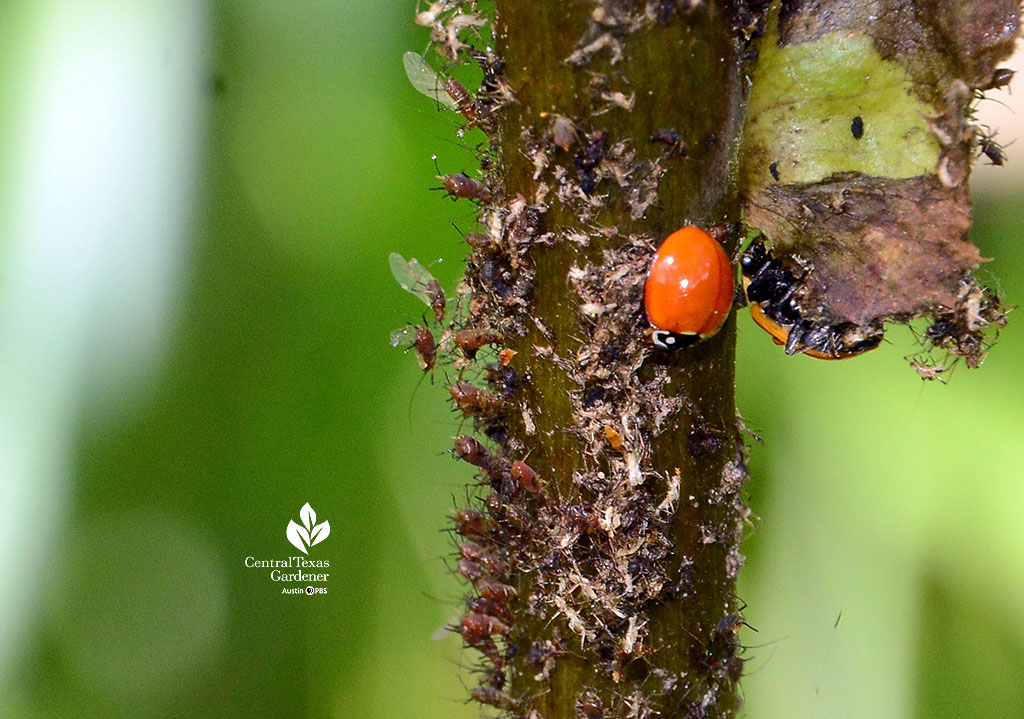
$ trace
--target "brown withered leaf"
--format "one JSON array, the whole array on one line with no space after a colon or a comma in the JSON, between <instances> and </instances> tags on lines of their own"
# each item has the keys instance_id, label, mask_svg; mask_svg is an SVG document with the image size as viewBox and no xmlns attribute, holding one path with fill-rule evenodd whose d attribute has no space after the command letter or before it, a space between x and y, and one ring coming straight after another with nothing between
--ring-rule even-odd
<instances>
[{"instance_id":1,"label":"brown withered leaf","mask_svg":"<svg viewBox=\"0 0 1024 719\"><path fill-rule=\"evenodd\" d=\"M865 324L882 317L907 317L955 304L961 277L983 260L968 236L970 216L965 187L945 188L934 175L898 180L850 174L835 175L817 184L767 186L756 200L748 205L748 222L773 239L778 254L799 258L808 270L802 304L809 318Z\"/></svg>"}]
</instances>

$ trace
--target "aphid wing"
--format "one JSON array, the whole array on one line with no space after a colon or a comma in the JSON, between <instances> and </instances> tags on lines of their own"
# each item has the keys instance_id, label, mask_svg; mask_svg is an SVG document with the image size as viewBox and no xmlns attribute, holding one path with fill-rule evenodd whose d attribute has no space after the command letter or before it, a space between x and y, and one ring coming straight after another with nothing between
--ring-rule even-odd
<instances>
[{"instance_id":1,"label":"aphid wing","mask_svg":"<svg viewBox=\"0 0 1024 719\"><path fill-rule=\"evenodd\" d=\"M414 325L407 325L407 326L394 330L390 334L390 345L396 347L402 344L411 344L415 342L417 329Z\"/></svg>"},{"instance_id":2,"label":"aphid wing","mask_svg":"<svg viewBox=\"0 0 1024 719\"><path fill-rule=\"evenodd\" d=\"M415 90L450 109L456 109L456 103L444 89L445 82L420 54L410 51L403 54L403 63L408 78Z\"/></svg>"},{"instance_id":3,"label":"aphid wing","mask_svg":"<svg viewBox=\"0 0 1024 719\"><path fill-rule=\"evenodd\" d=\"M389 262L393 276L401 287L424 302L427 306L431 306L431 299L427 289L428 283L434 279L430 272L415 258L411 258L407 261L398 253L392 252L389 256Z\"/></svg>"}]
</instances>

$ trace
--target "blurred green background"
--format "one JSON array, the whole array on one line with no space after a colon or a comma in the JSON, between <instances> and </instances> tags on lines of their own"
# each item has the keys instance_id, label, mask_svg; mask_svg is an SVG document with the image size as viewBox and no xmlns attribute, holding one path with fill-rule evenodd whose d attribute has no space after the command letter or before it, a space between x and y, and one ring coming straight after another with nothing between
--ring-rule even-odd
<instances>
[{"instance_id":1,"label":"blurred green background","mask_svg":"<svg viewBox=\"0 0 1024 719\"><path fill-rule=\"evenodd\" d=\"M435 153L444 171L472 170L476 137L456 138L456 118L441 114L404 79L400 54L427 46L410 2L221 0L7 0L0 13L0 717L469 717L480 710L464 703L466 675L457 638L431 638L455 613L460 587L444 568L450 549L443 518L460 500L470 473L444 453L457 429L440 384L422 383L414 359L388 346L388 333L425 309L393 283L385 258L391 250L421 258L450 289L460 273L461 241L450 221L469 229L472 209L432 193ZM982 371L957 370L948 386L922 383L901 358L913 349L909 331L893 331L890 345L849 363L785 357L744 315L740 319L738 398L748 425L767 441L753 448L749 501L756 514L740 584L750 623L745 717L1014 717L1024 716L1024 402L1022 333L1013 319ZM1017 305L1024 280L1022 190L1009 173L1000 190L977 195L975 238L991 262L983 269ZM331 561L326 596L290 596L244 559L290 557L283 529L308 501L333 532L310 556Z\"/></svg>"}]
</instances>

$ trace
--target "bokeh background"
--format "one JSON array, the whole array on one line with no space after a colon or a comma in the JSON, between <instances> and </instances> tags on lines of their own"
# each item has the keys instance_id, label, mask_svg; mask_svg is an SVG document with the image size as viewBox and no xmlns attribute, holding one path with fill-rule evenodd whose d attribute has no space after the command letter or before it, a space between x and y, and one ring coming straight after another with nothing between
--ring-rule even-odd
<instances>
[{"instance_id":1,"label":"bokeh background","mask_svg":"<svg viewBox=\"0 0 1024 719\"><path fill-rule=\"evenodd\" d=\"M469 717L459 641L436 632L453 616L460 587L444 567L452 547L441 529L470 474L444 452L457 430L440 385L422 381L414 359L388 345L388 332L420 316L424 307L394 284L386 262L391 250L418 257L451 289L460 273L462 243L451 221L469 230L472 210L435 194L433 153L446 173L473 169L477 136L456 137L458 123L409 87L400 55L426 47L426 33L411 22L415 3L344 0L6 0L0 17L0 717ZM754 446L749 498L755 513L739 593L748 604L746 717L1014 717L1024 716L1024 336L1015 315L982 370L957 369L948 385L921 382L902 358L914 348L909 331L893 331L888 345L855 361L834 363L786 357L744 315L740 318L737 399L747 422L766 442ZM1018 305L1024 288L1023 155L1017 145L1006 168L980 167L976 179L976 241L992 261L981 271ZM327 596L288 596L243 559L290 556L283 529L307 501L332 525L331 537L313 550L332 564ZM986 101L982 116L1008 140L1021 134L1020 112Z\"/></svg>"}]
</instances>

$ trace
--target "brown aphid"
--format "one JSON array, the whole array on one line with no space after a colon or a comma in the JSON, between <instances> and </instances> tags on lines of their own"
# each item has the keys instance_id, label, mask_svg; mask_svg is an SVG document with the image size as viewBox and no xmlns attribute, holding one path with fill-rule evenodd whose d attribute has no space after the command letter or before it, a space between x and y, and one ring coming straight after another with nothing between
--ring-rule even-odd
<instances>
[{"instance_id":1,"label":"brown aphid","mask_svg":"<svg viewBox=\"0 0 1024 719\"><path fill-rule=\"evenodd\" d=\"M486 573L481 565L466 558L461 558L458 563L458 572L472 584L486 576Z\"/></svg>"},{"instance_id":2,"label":"brown aphid","mask_svg":"<svg viewBox=\"0 0 1024 719\"><path fill-rule=\"evenodd\" d=\"M429 300L429 305L435 316L435 319L438 324L442 323L445 317L446 307L446 296L439 282L436 278L432 278L428 282L425 288L425 292Z\"/></svg>"},{"instance_id":3,"label":"brown aphid","mask_svg":"<svg viewBox=\"0 0 1024 719\"><path fill-rule=\"evenodd\" d=\"M744 626L750 627L741 615L735 614L726 614L716 624L710 647L714 653L732 655L739 646L739 630Z\"/></svg>"},{"instance_id":4,"label":"brown aphid","mask_svg":"<svg viewBox=\"0 0 1024 719\"><path fill-rule=\"evenodd\" d=\"M604 710L603 703L600 697L592 691L585 691L578 699L576 705L577 717L580 719L603 719L604 715Z\"/></svg>"},{"instance_id":5,"label":"brown aphid","mask_svg":"<svg viewBox=\"0 0 1024 719\"><path fill-rule=\"evenodd\" d=\"M743 674L744 664L744 659L737 656L732 656L723 660L722 664L722 668L730 681L734 684L740 680Z\"/></svg>"},{"instance_id":6,"label":"brown aphid","mask_svg":"<svg viewBox=\"0 0 1024 719\"><path fill-rule=\"evenodd\" d=\"M531 646L530 651L525 660L525 664L529 666L539 666L544 664L550 659L564 656L565 652L557 647L551 640L537 640Z\"/></svg>"},{"instance_id":7,"label":"brown aphid","mask_svg":"<svg viewBox=\"0 0 1024 719\"><path fill-rule=\"evenodd\" d=\"M458 545L459 552L462 557L471 561L479 562L480 558L488 553L481 545L471 542L463 542Z\"/></svg>"},{"instance_id":8,"label":"brown aphid","mask_svg":"<svg viewBox=\"0 0 1024 719\"><path fill-rule=\"evenodd\" d=\"M463 637L466 646L479 651L485 655L497 669L503 667L503 660L496 643L490 636L464 636Z\"/></svg>"},{"instance_id":9,"label":"brown aphid","mask_svg":"<svg viewBox=\"0 0 1024 719\"><path fill-rule=\"evenodd\" d=\"M471 232L464 235L464 239L469 246L478 249L489 249L492 245L492 241L490 235L483 233Z\"/></svg>"},{"instance_id":10,"label":"brown aphid","mask_svg":"<svg viewBox=\"0 0 1024 719\"><path fill-rule=\"evenodd\" d=\"M476 614L472 613L463 615L460 619L460 628L463 636L469 635L480 636L507 636L510 630L507 625L495 617L482 614Z\"/></svg>"},{"instance_id":11,"label":"brown aphid","mask_svg":"<svg viewBox=\"0 0 1024 719\"><path fill-rule=\"evenodd\" d=\"M457 511L455 518L455 531L466 538L479 540L488 538L491 530L491 524L489 519L481 512L477 510L469 508L465 508Z\"/></svg>"},{"instance_id":12,"label":"brown aphid","mask_svg":"<svg viewBox=\"0 0 1024 719\"><path fill-rule=\"evenodd\" d=\"M442 184L448 195L454 198L477 200L487 203L491 200L492 194L486 186L461 172L457 174L447 174L441 176Z\"/></svg>"},{"instance_id":13,"label":"brown aphid","mask_svg":"<svg viewBox=\"0 0 1024 719\"><path fill-rule=\"evenodd\" d=\"M501 414L504 409L504 402L494 395L467 382L459 382L453 385L448 386L448 390L454 403L465 416L470 417L492 418Z\"/></svg>"},{"instance_id":14,"label":"brown aphid","mask_svg":"<svg viewBox=\"0 0 1024 719\"><path fill-rule=\"evenodd\" d=\"M677 154L681 157L687 157L687 147L681 136L677 131L670 129L658 129L649 139L650 142L655 142L663 144L667 146L669 155Z\"/></svg>"},{"instance_id":15,"label":"brown aphid","mask_svg":"<svg viewBox=\"0 0 1024 719\"><path fill-rule=\"evenodd\" d=\"M459 552L462 558L476 564L493 577L502 577L508 572L508 564L480 545L470 542L465 542L458 545Z\"/></svg>"},{"instance_id":16,"label":"brown aphid","mask_svg":"<svg viewBox=\"0 0 1024 719\"><path fill-rule=\"evenodd\" d=\"M434 335L428 328L412 325L408 325L392 332L390 341L393 346L398 346L403 343L407 342L406 351L413 350L416 355L418 363L423 371L430 371L435 367L437 354L437 347Z\"/></svg>"},{"instance_id":17,"label":"brown aphid","mask_svg":"<svg viewBox=\"0 0 1024 719\"><path fill-rule=\"evenodd\" d=\"M508 571L508 567L507 563L492 552L474 543L467 542L459 544L460 555L465 559L472 562L480 567L493 578L500 578L505 576Z\"/></svg>"},{"instance_id":18,"label":"brown aphid","mask_svg":"<svg viewBox=\"0 0 1024 719\"><path fill-rule=\"evenodd\" d=\"M481 597L473 597L466 601L467 608L470 612L494 617L510 625L514 622L514 615L504 604L488 599Z\"/></svg>"},{"instance_id":19,"label":"brown aphid","mask_svg":"<svg viewBox=\"0 0 1024 719\"><path fill-rule=\"evenodd\" d=\"M465 461L489 473L493 472L495 467L493 458L488 450L479 441L472 437L464 435L460 435L456 439L453 451L456 457Z\"/></svg>"},{"instance_id":20,"label":"brown aphid","mask_svg":"<svg viewBox=\"0 0 1024 719\"><path fill-rule=\"evenodd\" d=\"M979 149L981 153L987 157L992 165L1001 166L1006 162L1006 156L1002 147L995 142L991 137L985 137L979 143Z\"/></svg>"},{"instance_id":21,"label":"brown aphid","mask_svg":"<svg viewBox=\"0 0 1024 719\"><path fill-rule=\"evenodd\" d=\"M506 710L512 710L515 706L516 702L513 698L504 692L491 687L478 686L473 689L471 693L471 698L480 703Z\"/></svg>"},{"instance_id":22,"label":"brown aphid","mask_svg":"<svg viewBox=\"0 0 1024 719\"><path fill-rule=\"evenodd\" d=\"M983 85L978 87L978 90L983 91L1002 88L1008 86L1016 72L1009 68L998 68L994 70L991 80Z\"/></svg>"},{"instance_id":23,"label":"brown aphid","mask_svg":"<svg viewBox=\"0 0 1024 719\"><path fill-rule=\"evenodd\" d=\"M486 345L493 344L501 344L503 340L502 336L498 333L487 329L465 329L455 333L454 338L454 343L467 357L472 359L480 348Z\"/></svg>"},{"instance_id":24,"label":"brown aphid","mask_svg":"<svg viewBox=\"0 0 1024 719\"><path fill-rule=\"evenodd\" d=\"M444 90L454 102L457 109L461 112L463 106L472 104L472 97L468 90L455 78L449 77L444 86Z\"/></svg>"},{"instance_id":25,"label":"brown aphid","mask_svg":"<svg viewBox=\"0 0 1024 719\"><path fill-rule=\"evenodd\" d=\"M434 368L436 361L436 342L433 333L428 329L424 327L418 327L416 331L416 336L413 347L421 366L425 371L429 371Z\"/></svg>"},{"instance_id":26,"label":"brown aphid","mask_svg":"<svg viewBox=\"0 0 1024 719\"><path fill-rule=\"evenodd\" d=\"M498 492L491 491L485 501L488 510L493 517L501 517L504 513L504 504Z\"/></svg>"},{"instance_id":27,"label":"brown aphid","mask_svg":"<svg viewBox=\"0 0 1024 719\"><path fill-rule=\"evenodd\" d=\"M491 576L496 579L503 579L507 578L509 571L508 563L493 554L489 554L481 557L480 563Z\"/></svg>"},{"instance_id":28,"label":"brown aphid","mask_svg":"<svg viewBox=\"0 0 1024 719\"><path fill-rule=\"evenodd\" d=\"M513 480L515 480L523 490L535 494L542 494L542 488L536 472L524 462L516 460L511 466L509 473Z\"/></svg>"},{"instance_id":29,"label":"brown aphid","mask_svg":"<svg viewBox=\"0 0 1024 719\"><path fill-rule=\"evenodd\" d=\"M518 594L514 587L509 585L495 582L486 582L488 583L478 584L477 588L483 598L500 603L507 603L516 599Z\"/></svg>"},{"instance_id":30,"label":"brown aphid","mask_svg":"<svg viewBox=\"0 0 1024 719\"><path fill-rule=\"evenodd\" d=\"M480 107L467 89L457 80L453 77L449 77L445 82L444 89L447 95L454 101L456 111L466 119L470 128L483 124L486 118L486 112Z\"/></svg>"},{"instance_id":31,"label":"brown aphid","mask_svg":"<svg viewBox=\"0 0 1024 719\"><path fill-rule=\"evenodd\" d=\"M590 532L599 533L601 530L601 522L600 517L596 511L584 505L574 504L565 508L564 515L569 525L579 532Z\"/></svg>"}]
</instances>

